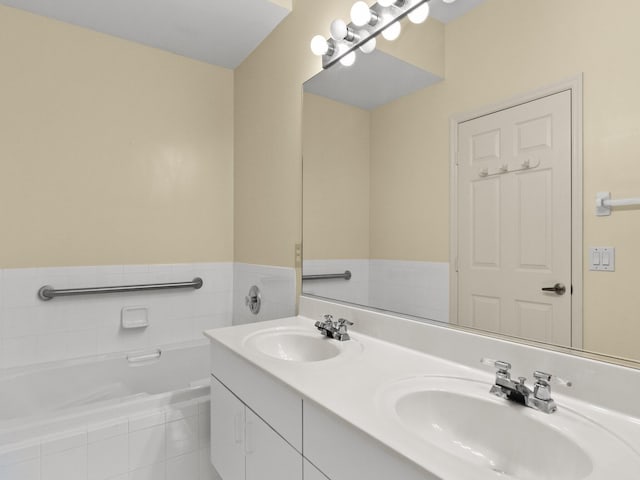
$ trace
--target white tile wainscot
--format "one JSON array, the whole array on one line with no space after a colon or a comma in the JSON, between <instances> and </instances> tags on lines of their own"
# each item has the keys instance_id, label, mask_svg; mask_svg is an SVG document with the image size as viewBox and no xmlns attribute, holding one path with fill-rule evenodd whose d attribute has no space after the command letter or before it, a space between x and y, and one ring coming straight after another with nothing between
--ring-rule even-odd
<instances>
[{"instance_id":1,"label":"white tile wainscot","mask_svg":"<svg viewBox=\"0 0 640 480\"><path fill-rule=\"evenodd\" d=\"M235 263L233 275L233 324L243 324L264 321L294 315L296 310L296 274L293 268L260 265L241 263ZM257 285L261 292L262 300L260 312L256 315L251 313L245 303L245 297L253 285Z\"/></svg>"},{"instance_id":2,"label":"white tile wainscot","mask_svg":"<svg viewBox=\"0 0 640 480\"><path fill-rule=\"evenodd\" d=\"M444 322L448 322L449 314L449 264L440 262L401 261L397 260L383 260L375 259L370 261L370 306L390 311Z\"/></svg>"},{"instance_id":3,"label":"white tile wainscot","mask_svg":"<svg viewBox=\"0 0 640 480\"><path fill-rule=\"evenodd\" d=\"M221 480L209 463L210 411L209 399L205 398L174 405L162 410L139 412L102 423L92 424L82 428L33 439L25 444L6 445L0 448L0 479L5 480Z\"/></svg>"},{"instance_id":4,"label":"white tile wainscot","mask_svg":"<svg viewBox=\"0 0 640 480\"><path fill-rule=\"evenodd\" d=\"M303 293L316 296L380 309L433 320L447 322L449 317L449 264L444 262L409 261L373 259L332 259L328 260L305 260L303 264L303 275L311 275L333 273L343 273L346 269L352 272L352 278L347 281L338 279L305 281L303 285Z\"/></svg>"},{"instance_id":5,"label":"white tile wainscot","mask_svg":"<svg viewBox=\"0 0 640 480\"><path fill-rule=\"evenodd\" d=\"M207 329L231 324L233 276L233 263L200 263L196 264L101 266L11 269L0 270L0 369L79 357L90 355L141 349L202 338L200 333ZM57 289L190 281L199 276L204 281L202 289L57 298L50 301L41 301L36 295L41 286L50 285ZM129 330L121 329L121 312L124 307L141 307L148 308L149 327Z\"/></svg>"},{"instance_id":6,"label":"white tile wainscot","mask_svg":"<svg viewBox=\"0 0 640 480\"><path fill-rule=\"evenodd\" d=\"M370 259L332 259L330 260L303 260L303 275L340 274L348 270L352 275L349 280L338 279L303 281L303 293L364 305L369 304L370 294Z\"/></svg>"}]
</instances>

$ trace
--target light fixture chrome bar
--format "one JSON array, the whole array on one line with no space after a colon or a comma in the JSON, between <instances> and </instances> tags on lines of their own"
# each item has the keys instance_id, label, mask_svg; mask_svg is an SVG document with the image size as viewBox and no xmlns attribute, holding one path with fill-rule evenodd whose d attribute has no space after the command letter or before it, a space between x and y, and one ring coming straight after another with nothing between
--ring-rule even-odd
<instances>
[{"instance_id":1,"label":"light fixture chrome bar","mask_svg":"<svg viewBox=\"0 0 640 480\"><path fill-rule=\"evenodd\" d=\"M383 7L376 3L369 8L380 20L374 25L356 26L352 22L347 25L348 31L363 32L368 32L368 35L363 35L345 50L339 53L337 48L330 48L326 55L322 56L323 69L327 69L338 62L350 53L353 52L381 33L397 21L400 21L422 5L429 2L431 0L419 0L407 8L408 2L404 2L399 5L397 1L393 6L387 7ZM390 11L396 12L391 21L384 23L382 19L385 13ZM335 43L331 38L328 42L331 47L335 47Z\"/></svg>"},{"instance_id":2,"label":"light fixture chrome bar","mask_svg":"<svg viewBox=\"0 0 640 480\"><path fill-rule=\"evenodd\" d=\"M352 276L351 272L347 269L344 273L336 274L329 274L307 275L303 275L302 278L303 281L316 280L335 279L339 279L350 280Z\"/></svg>"},{"instance_id":3,"label":"light fixture chrome bar","mask_svg":"<svg viewBox=\"0 0 640 480\"><path fill-rule=\"evenodd\" d=\"M38 296L41 300L46 301L50 300L56 297L73 296L101 294L120 293L141 292L172 289L182 289L187 288L200 289L203 285L203 281L199 276L188 282L182 282L118 286L95 287L68 289L55 289L49 285L41 287L38 292Z\"/></svg>"}]
</instances>

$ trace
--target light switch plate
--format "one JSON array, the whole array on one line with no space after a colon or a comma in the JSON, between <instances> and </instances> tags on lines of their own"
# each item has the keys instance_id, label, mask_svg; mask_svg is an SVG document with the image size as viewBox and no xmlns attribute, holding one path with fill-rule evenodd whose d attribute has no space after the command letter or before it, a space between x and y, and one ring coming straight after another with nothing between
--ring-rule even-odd
<instances>
[{"instance_id":1,"label":"light switch plate","mask_svg":"<svg viewBox=\"0 0 640 480\"><path fill-rule=\"evenodd\" d=\"M615 247L591 247L589 253L589 263L591 271L615 271Z\"/></svg>"},{"instance_id":2,"label":"light switch plate","mask_svg":"<svg viewBox=\"0 0 640 480\"><path fill-rule=\"evenodd\" d=\"M297 268L301 268L302 266L302 244L296 242L295 247L295 253L294 251L295 259L295 267Z\"/></svg>"}]
</instances>

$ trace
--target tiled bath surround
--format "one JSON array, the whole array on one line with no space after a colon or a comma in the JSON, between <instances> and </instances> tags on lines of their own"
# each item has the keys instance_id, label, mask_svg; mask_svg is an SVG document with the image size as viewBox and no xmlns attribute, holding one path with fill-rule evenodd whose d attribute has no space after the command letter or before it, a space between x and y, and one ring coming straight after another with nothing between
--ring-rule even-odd
<instances>
[{"instance_id":1,"label":"tiled bath surround","mask_svg":"<svg viewBox=\"0 0 640 480\"><path fill-rule=\"evenodd\" d=\"M304 274L342 273L346 270L352 271L352 277L349 281L341 280L316 280L304 283L302 292L314 295L382 309L444 322L448 321L449 299L449 263L367 259L341 259L339 260L305 260L303 267Z\"/></svg>"},{"instance_id":2,"label":"tiled bath surround","mask_svg":"<svg viewBox=\"0 0 640 480\"><path fill-rule=\"evenodd\" d=\"M233 263L219 263L179 264L10 269L0 270L0 368L6 368L104 353L142 349L202 338L203 330L231 324L232 309ZM50 301L42 301L36 296L40 286L49 285L59 289L67 288L191 281L194 277L202 277L203 288L156 292L56 298ZM129 330L121 328L121 314L124 307L144 307L148 309L149 327Z\"/></svg>"},{"instance_id":3,"label":"tiled bath surround","mask_svg":"<svg viewBox=\"0 0 640 480\"><path fill-rule=\"evenodd\" d=\"M0 479L15 480L220 480L209 461L210 417L210 406L208 396L161 409L135 413L129 416L112 419L106 422L93 424L32 439L21 444L0 446Z\"/></svg>"},{"instance_id":4,"label":"tiled bath surround","mask_svg":"<svg viewBox=\"0 0 640 480\"><path fill-rule=\"evenodd\" d=\"M206 329L231 325L233 317L244 323L295 315L295 269L230 263L9 269L0 270L0 369L116 352L151 349L192 340L203 340L202 333ZM197 401L124 413L90 415L88 423L80 423L74 410L64 412L62 417L52 411L53 423L42 431L39 426L26 425L17 437L11 432L0 432L0 480L220 480L209 461L209 401L206 387ZM48 284L58 289L66 288L189 281L200 276L204 283L201 289L59 298L44 302L37 297L38 288ZM263 297L262 310L258 316L251 315L244 304L244 297L254 283L260 287ZM137 320L148 316L149 326L139 329L121 328L122 309L134 307ZM143 393L128 398L120 405L124 408L132 399L140 398L154 400L156 396ZM176 391L159 395L176 401ZM140 318L139 306L147 310Z\"/></svg>"}]
</instances>

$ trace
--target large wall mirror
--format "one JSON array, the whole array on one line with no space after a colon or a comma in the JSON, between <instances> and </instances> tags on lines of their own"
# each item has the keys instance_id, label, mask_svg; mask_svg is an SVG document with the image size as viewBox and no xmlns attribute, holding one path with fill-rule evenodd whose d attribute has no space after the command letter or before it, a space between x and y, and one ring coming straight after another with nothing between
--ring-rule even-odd
<instances>
[{"instance_id":1,"label":"large wall mirror","mask_svg":"<svg viewBox=\"0 0 640 480\"><path fill-rule=\"evenodd\" d=\"M640 361L640 297L635 273L640 270L640 206L612 207L610 215L596 216L596 196L609 191L613 200L640 196L640 66L640 37L634 21L640 14L640 3L624 0L605 12L596 0L491 0L455 3L452 11L439 0L432 0L432 17L421 26L403 22L403 33L393 44L380 39L375 53L359 55L353 67L334 66L309 79L304 86L303 137L303 293L522 339L606 355L623 360Z\"/></svg>"}]
</instances>

